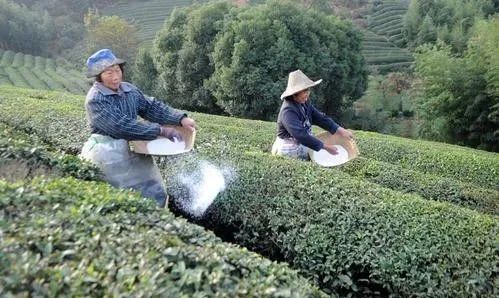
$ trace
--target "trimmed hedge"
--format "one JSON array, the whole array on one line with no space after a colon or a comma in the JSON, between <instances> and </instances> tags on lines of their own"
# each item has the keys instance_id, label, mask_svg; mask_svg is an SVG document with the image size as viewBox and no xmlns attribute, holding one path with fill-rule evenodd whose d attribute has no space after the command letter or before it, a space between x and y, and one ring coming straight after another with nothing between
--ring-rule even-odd
<instances>
[{"instance_id":1,"label":"trimmed hedge","mask_svg":"<svg viewBox=\"0 0 499 298\"><path fill-rule=\"evenodd\" d=\"M435 142L414 140L398 137L362 131L355 133L361 154L365 157L397 165L425 173L433 174L474 184L480 186L499 190L499 156L497 153L489 152L453 145Z\"/></svg>"},{"instance_id":2,"label":"trimmed hedge","mask_svg":"<svg viewBox=\"0 0 499 298\"><path fill-rule=\"evenodd\" d=\"M29 68L34 68L35 66L35 60L34 56L30 55L31 54L28 54L24 55L24 67Z\"/></svg>"},{"instance_id":3,"label":"trimmed hedge","mask_svg":"<svg viewBox=\"0 0 499 298\"><path fill-rule=\"evenodd\" d=\"M13 85L18 87L40 89L47 89L65 91L81 94L87 91L86 82L83 75L72 68L73 67L63 60L56 61L55 59L45 58L37 56L27 55L19 52L15 53L11 51L0 52L0 67L4 67L5 76L0 77L0 84L4 84ZM58 64L66 67L57 66Z\"/></svg>"},{"instance_id":4,"label":"trimmed hedge","mask_svg":"<svg viewBox=\"0 0 499 298\"><path fill-rule=\"evenodd\" d=\"M25 67L19 67L21 68L17 68L17 69L20 73L26 80L30 86L31 88L40 89L46 89L48 86L41 80L29 69Z\"/></svg>"},{"instance_id":5,"label":"trimmed hedge","mask_svg":"<svg viewBox=\"0 0 499 298\"><path fill-rule=\"evenodd\" d=\"M43 71L45 70L46 62L46 58L38 56L35 56L35 68L39 70Z\"/></svg>"},{"instance_id":6,"label":"trimmed hedge","mask_svg":"<svg viewBox=\"0 0 499 298\"><path fill-rule=\"evenodd\" d=\"M31 88L31 87L27 81L16 68L10 67L5 67L4 69L8 76L10 81L17 87L27 88Z\"/></svg>"},{"instance_id":7,"label":"trimmed hedge","mask_svg":"<svg viewBox=\"0 0 499 298\"><path fill-rule=\"evenodd\" d=\"M194 114L200 125L196 149L201 158L237 164L237 179L215 202L203 223L227 238L279 260L285 260L329 292L358 295L431 296L494 296L497 290L494 283L499 260L497 242L498 218L450 204L424 200L417 196L404 194L366 182L335 169L324 169L308 163L269 156L267 152L273 139L275 123ZM7 115L4 120L32 130L64 148L71 149L71 145L87 139L78 133L66 135L62 128L83 123L83 101L69 96L56 96L52 92L35 97L33 93L16 89L15 95L0 94L0 105ZM481 157L471 162L491 166L497 156L475 150L427 142L408 140L402 154L419 151L415 144L430 151L433 144L435 153L444 148L448 154L442 158L452 160L454 152L458 157L475 155ZM25 107L29 107L31 114L29 119L12 118L14 98L24 98ZM372 134L373 138L385 138L385 145L401 143L403 139ZM164 170L179 168L183 158L169 160ZM364 146L360 140L369 144L368 133L358 132L359 145ZM55 97L58 105L47 106Z\"/></svg>"},{"instance_id":8,"label":"trimmed hedge","mask_svg":"<svg viewBox=\"0 0 499 298\"><path fill-rule=\"evenodd\" d=\"M387 28L396 26L400 26L401 24L399 20L394 20L389 22L381 24L380 25L371 27L371 30L377 31L382 30Z\"/></svg>"},{"instance_id":9,"label":"trimmed hedge","mask_svg":"<svg viewBox=\"0 0 499 298\"><path fill-rule=\"evenodd\" d=\"M18 68L23 66L24 64L24 54L17 52L14 57L11 67Z\"/></svg>"},{"instance_id":10,"label":"trimmed hedge","mask_svg":"<svg viewBox=\"0 0 499 298\"><path fill-rule=\"evenodd\" d=\"M12 85L12 83L9 78L5 70L1 65L0 68L0 85Z\"/></svg>"},{"instance_id":11,"label":"trimmed hedge","mask_svg":"<svg viewBox=\"0 0 499 298\"><path fill-rule=\"evenodd\" d=\"M385 17L382 19L373 19L368 25L369 27L374 26L378 26L382 24L396 20L400 20L400 21L402 25L402 15L398 14L393 14L393 15Z\"/></svg>"},{"instance_id":12,"label":"trimmed hedge","mask_svg":"<svg viewBox=\"0 0 499 298\"><path fill-rule=\"evenodd\" d=\"M371 183L367 183L335 170L318 168L311 164L283 158L277 158L261 153L247 153L230 156L220 156L213 147L203 146L197 148L201 156L212 161L218 157L221 165L231 160L233 164L237 164L237 179L224 191L210 208L205 218L201 223L228 239L272 258L285 261L316 282L323 290L344 295L350 294L358 296L375 295L442 297L467 297L471 296L494 297L499 251L497 246L498 218L450 204L424 200L417 196L402 194ZM172 170L184 166L181 159L173 163L169 159L167 167L162 167L168 177L174 176ZM172 189L183 188L179 185L171 185Z\"/></svg>"},{"instance_id":13,"label":"trimmed hedge","mask_svg":"<svg viewBox=\"0 0 499 298\"><path fill-rule=\"evenodd\" d=\"M171 0L167 1L161 0L150 0L148 1L129 1L115 4L106 8L101 12L105 15L117 15L129 21L133 21L135 24L138 30L139 39L144 42L152 42L156 34L161 28L170 15L174 8L188 6L194 3L196 1L189 0ZM197 1L198 2L205 2L204 1Z\"/></svg>"},{"instance_id":14,"label":"trimmed hedge","mask_svg":"<svg viewBox=\"0 0 499 298\"><path fill-rule=\"evenodd\" d=\"M413 62L399 62L401 63L397 63L378 65L372 65L370 66L377 70L375 71L378 73L385 74L391 72L399 72L407 70L407 69L413 65Z\"/></svg>"},{"instance_id":15,"label":"trimmed hedge","mask_svg":"<svg viewBox=\"0 0 499 298\"><path fill-rule=\"evenodd\" d=\"M406 62L411 60L413 59L409 56L404 55L402 56L394 56L374 57L366 57L366 61L371 64L388 64L393 63Z\"/></svg>"},{"instance_id":16,"label":"trimmed hedge","mask_svg":"<svg viewBox=\"0 0 499 298\"><path fill-rule=\"evenodd\" d=\"M4 51L2 55L2 59L0 61L0 65L4 67L7 67L12 65L12 63L14 60L15 53L13 51L9 50L5 51Z\"/></svg>"},{"instance_id":17,"label":"trimmed hedge","mask_svg":"<svg viewBox=\"0 0 499 298\"><path fill-rule=\"evenodd\" d=\"M3 124L0 124L0 179L16 180L30 179L37 175L43 174L50 176L71 176L79 179L88 180L100 180L101 176L100 171L90 163L80 160L77 156L56 152L33 135L30 136L10 128Z\"/></svg>"},{"instance_id":18,"label":"trimmed hedge","mask_svg":"<svg viewBox=\"0 0 499 298\"><path fill-rule=\"evenodd\" d=\"M498 189L493 186L494 181L499 181L499 171L494 171L494 167L499 167L499 157L495 154L446 144L412 140L373 133L359 131L355 133L362 157L367 158L365 162L354 165L348 164L340 169L354 175L396 190L407 192L415 192L426 198L443 201L448 201L497 215L497 195ZM82 98L68 94L42 93L19 89L1 88L0 105L5 114L3 120L14 126L39 135L44 141L73 154L77 154L90 134L87 130ZM220 153L254 151L269 152L275 137L275 123L200 114L194 114L200 125L197 144L216 144L224 141L225 147L220 148ZM26 108L30 110L31 114L19 115L18 100L22 98ZM474 157L469 162L466 157ZM482 168L484 172L474 171ZM55 99L58 105L53 105ZM483 183L489 179L489 184Z\"/></svg>"},{"instance_id":19,"label":"trimmed hedge","mask_svg":"<svg viewBox=\"0 0 499 298\"><path fill-rule=\"evenodd\" d=\"M318 289L309 285L307 281L285 265L269 261L258 255L232 245L223 243L211 233L175 217L170 213L156 207L152 201L143 199L129 192L119 191L101 183L79 181L71 178L50 181L36 180L30 183L11 185L0 180L0 221L2 230L0 245L1 264L0 271L0 296L75 296L108 297L112 296L215 297L326 297Z\"/></svg>"},{"instance_id":20,"label":"trimmed hedge","mask_svg":"<svg viewBox=\"0 0 499 298\"><path fill-rule=\"evenodd\" d=\"M399 166L362 157L356 159L340 167L341 171L345 172L353 176L399 191L410 193L415 193L426 199L438 201L446 201L486 213L499 215L499 190L478 187L470 183L466 183L453 179L445 178L432 174L426 174L416 171L408 169L402 170Z\"/></svg>"},{"instance_id":21,"label":"trimmed hedge","mask_svg":"<svg viewBox=\"0 0 499 298\"><path fill-rule=\"evenodd\" d=\"M46 72L37 68L33 68L32 71L33 73L49 87L49 89L54 90L65 90L63 85L57 81L52 79L50 76L48 76Z\"/></svg>"}]
</instances>

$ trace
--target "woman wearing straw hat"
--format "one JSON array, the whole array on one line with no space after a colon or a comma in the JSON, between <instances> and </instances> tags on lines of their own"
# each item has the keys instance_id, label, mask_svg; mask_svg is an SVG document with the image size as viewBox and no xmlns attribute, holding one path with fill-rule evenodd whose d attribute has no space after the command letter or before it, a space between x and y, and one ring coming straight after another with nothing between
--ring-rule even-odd
<instances>
[{"instance_id":1,"label":"woman wearing straw hat","mask_svg":"<svg viewBox=\"0 0 499 298\"><path fill-rule=\"evenodd\" d=\"M129 151L128 140L152 140L160 136L171 138L179 136L175 129L160 126L166 124L186 127L194 132L196 122L183 113L161 102L146 96L134 85L122 81L125 61L118 58L109 49L101 49L87 59L87 77L96 79L87 95L85 105L89 124L92 134L83 147L81 155L95 164L103 171L105 180L115 187L130 188L140 191L144 197L154 199L161 206L165 206L167 202L167 195L163 180L150 155L142 155ZM137 121L137 115L148 121Z\"/></svg>"},{"instance_id":2,"label":"woman wearing straw hat","mask_svg":"<svg viewBox=\"0 0 499 298\"><path fill-rule=\"evenodd\" d=\"M326 144L317 138L313 136L311 130L313 124L317 125L333 134L338 134L349 139L353 138L352 133L340 126L329 117L315 108L309 101L310 88L315 86L322 82L322 79L315 81L310 80L300 69L289 73L287 88L281 95L282 105L277 119L278 128L277 137L273 145L272 153L278 155L283 155L306 160L309 160L308 151L309 148L315 151L324 149L331 154L337 154L337 150L334 145Z\"/></svg>"}]
</instances>

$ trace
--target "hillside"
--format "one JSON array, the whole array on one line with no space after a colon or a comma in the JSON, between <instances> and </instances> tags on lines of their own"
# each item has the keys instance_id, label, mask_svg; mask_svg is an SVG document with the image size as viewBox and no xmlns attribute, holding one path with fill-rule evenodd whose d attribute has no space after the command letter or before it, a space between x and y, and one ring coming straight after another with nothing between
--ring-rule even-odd
<instances>
[{"instance_id":1,"label":"hillside","mask_svg":"<svg viewBox=\"0 0 499 298\"><path fill-rule=\"evenodd\" d=\"M496 240L498 227L499 154L439 143L419 141L360 131L354 132L362 156L340 168L320 168L310 163L271 156L269 150L275 136L275 123L192 113L199 126L194 153L174 159L163 158L157 159L172 191L179 187L175 170L204 159L219 165L230 164L237 173L237 179L218 198L200 223L213 230L223 237L276 260L286 261L326 292L357 295L382 295L409 296L419 292L422 296L472 296L493 297L495 264L499 261ZM85 128L83 96L0 87L0 107L5 114L1 121L20 131L27 131L44 142L71 154L76 154L90 134ZM183 196L175 196L176 200L183 200ZM20 108L31 113L20 112Z\"/></svg>"},{"instance_id":2,"label":"hillside","mask_svg":"<svg viewBox=\"0 0 499 298\"><path fill-rule=\"evenodd\" d=\"M407 10L407 5L400 1L384 0L373 8L365 17L367 20L367 27L362 29L364 36L363 46L362 51L366 59L367 64L373 69L381 73L405 70L412 65L413 59L412 54L407 50L403 48L405 43L402 31L403 27L403 17Z\"/></svg>"},{"instance_id":3,"label":"hillside","mask_svg":"<svg viewBox=\"0 0 499 298\"><path fill-rule=\"evenodd\" d=\"M403 26L402 21L403 14L407 11L407 6L397 1L389 1L383 1L378 5L374 7L372 11L362 11L362 13L367 13L366 17L368 26L362 30L364 34L363 52L367 63L374 71L382 73L393 71L405 70L412 65L413 58L410 52L402 48L403 42L401 31ZM117 15L125 19L133 24L138 28L139 40L146 43L150 43L154 39L155 35L161 28L165 20L170 14L174 7L188 6L192 4L192 0L179 0L171 1L149 0L147 1L132 1L128 3L119 3L106 8L101 12L105 15ZM342 7L342 3L337 3L335 9L339 11L347 11L353 9L349 7Z\"/></svg>"},{"instance_id":4,"label":"hillside","mask_svg":"<svg viewBox=\"0 0 499 298\"><path fill-rule=\"evenodd\" d=\"M102 10L102 15L116 15L121 17L130 22L137 27L139 40L145 43L150 43L154 39L155 35L162 27L166 19L171 13L175 7L189 6L195 2L194 0L171 0L167 1L159 0L148 0L144 1L131 1L127 3L119 3L109 6Z\"/></svg>"},{"instance_id":5,"label":"hillside","mask_svg":"<svg viewBox=\"0 0 499 298\"><path fill-rule=\"evenodd\" d=\"M395 44L389 41L386 37L377 34L365 29L361 29L364 35L362 46L362 53L364 56L369 67L373 70L375 70L380 73L385 73L393 71L401 71L405 70L412 65L413 58L411 53L407 50L399 47Z\"/></svg>"},{"instance_id":6,"label":"hillside","mask_svg":"<svg viewBox=\"0 0 499 298\"><path fill-rule=\"evenodd\" d=\"M53 59L11 52L0 49L0 85L9 85L27 88L52 90L65 91L78 94L84 94L88 89L88 85L83 74L67 63L61 60L57 61Z\"/></svg>"}]
</instances>

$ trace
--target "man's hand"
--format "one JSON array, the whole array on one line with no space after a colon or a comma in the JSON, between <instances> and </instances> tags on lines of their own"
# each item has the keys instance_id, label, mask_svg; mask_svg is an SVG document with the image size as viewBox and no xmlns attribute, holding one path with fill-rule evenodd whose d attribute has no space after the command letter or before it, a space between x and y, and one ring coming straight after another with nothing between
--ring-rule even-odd
<instances>
[{"instance_id":1,"label":"man's hand","mask_svg":"<svg viewBox=\"0 0 499 298\"><path fill-rule=\"evenodd\" d=\"M324 145L323 149L325 150L329 153L333 155L339 154L338 153L338 152L337 148L333 145L328 144L324 144Z\"/></svg>"},{"instance_id":2,"label":"man's hand","mask_svg":"<svg viewBox=\"0 0 499 298\"><path fill-rule=\"evenodd\" d=\"M171 127L160 127L161 131L160 132L160 136L162 136L171 140L174 141L174 138L177 138L178 140L182 140L182 136L178 131Z\"/></svg>"},{"instance_id":3,"label":"man's hand","mask_svg":"<svg viewBox=\"0 0 499 298\"><path fill-rule=\"evenodd\" d=\"M191 131L195 131L196 127L196 124L194 120L188 117L184 117L181 121L181 126L182 126L191 130Z\"/></svg>"},{"instance_id":4,"label":"man's hand","mask_svg":"<svg viewBox=\"0 0 499 298\"><path fill-rule=\"evenodd\" d=\"M339 127L336 132L337 133L342 136L349 139L353 139L353 135L351 131L347 130L342 127Z\"/></svg>"}]
</instances>

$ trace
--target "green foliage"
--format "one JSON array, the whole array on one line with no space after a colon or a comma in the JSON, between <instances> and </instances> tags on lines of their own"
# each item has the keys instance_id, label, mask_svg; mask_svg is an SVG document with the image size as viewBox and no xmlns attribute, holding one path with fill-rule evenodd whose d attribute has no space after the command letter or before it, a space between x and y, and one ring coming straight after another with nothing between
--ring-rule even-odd
<instances>
[{"instance_id":1,"label":"green foliage","mask_svg":"<svg viewBox=\"0 0 499 298\"><path fill-rule=\"evenodd\" d=\"M65 50L72 48L79 41L83 39L84 35L84 27L82 26L83 14L90 6L90 0L81 1L65 0L32 1L26 0L13 1L3 0L0 3L0 47L14 51L49 57L57 57Z\"/></svg>"},{"instance_id":2,"label":"green foliage","mask_svg":"<svg viewBox=\"0 0 499 298\"><path fill-rule=\"evenodd\" d=\"M425 174L434 174L438 176L449 178L468 183L476 184L477 186L499 190L499 157L495 153L480 151L464 147L460 147L447 144L424 141L409 140L403 138L368 132L357 132L357 143L360 149L362 155L368 158L400 166L403 169L410 169L418 171Z\"/></svg>"},{"instance_id":3,"label":"green foliage","mask_svg":"<svg viewBox=\"0 0 499 298\"><path fill-rule=\"evenodd\" d=\"M413 58L411 53L408 51L399 47L398 44L402 44L398 40L398 34L388 37L373 33L372 31L367 30L363 30L362 54L365 58L367 64L371 74L385 74L391 72L404 71L408 71L412 65ZM370 29L375 31L375 28Z\"/></svg>"},{"instance_id":4,"label":"green foliage","mask_svg":"<svg viewBox=\"0 0 499 298\"><path fill-rule=\"evenodd\" d=\"M474 68L474 71L483 74L487 86L485 91L491 96L494 97L499 98L499 68L496 66L499 65L499 16L495 16L487 21L483 20L477 22L474 27L472 36L468 44L468 49L467 54L470 61L470 66Z\"/></svg>"},{"instance_id":5,"label":"green foliage","mask_svg":"<svg viewBox=\"0 0 499 298\"><path fill-rule=\"evenodd\" d=\"M100 16L96 11L90 11L85 17L85 25L87 29L87 42L88 56L98 50L106 48L111 49L116 56L125 60L132 64L136 54L136 50L138 46L137 32L136 28L125 20L117 16Z\"/></svg>"},{"instance_id":6,"label":"green foliage","mask_svg":"<svg viewBox=\"0 0 499 298\"><path fill-rule=\"evenodd\" d=\"M432 20L430 16L426 15L419 29L419 31L416 38L416 44L420 44L421 45L427 43L433 43L435 42L437 38L437 34L436 29Z\"/></svg>"},{"instance_id":7,"label":"green foliage","mask_svg":"<svg viewBox=\"0 0 499 298\"><path fill-rule=\"evenodd\" d=\"M345 105L354 98L360 96L366 85L366 73L360 52L360 37L350 24L311 10L304 11L289 3L282 3L273 1L266 4L241 8L233 8L224 2L175 11L156 40L153 58L158 70L158 97L165 98L181 108L214 113L224 112L233 115L265 119L274 119L279 107L279 96L285 88L288 73L299 68L312 77L321 77L326 80L315 91L316 104L328 114L339 115Z\"/></svg>"},{"instance_id":8,"label":"green foliage","mask_svg":"<svg viewBox=\"0 0 499 298\"><path fill-rule=\"evenodd\" d=\"M377 295L410 296L416 293L421 296L472 296L493 297L495 266L497 259L496 235L499 223L496 217L483 215L467 209L425 200L413 195L405 195L357 179L333 169L321 169L309 163L274 157L256 152L247 152L235 155L231 159L237 166L237 178L210 208L202 223L231 240L270 257L285 260L319 285L326 291L343 295L368 296ZM214 158L218 154L216 148L199 148L199 153ZM166 174L172 175L171 169L183 166L180 162L164 170ZM226 164L229 159L226 153L218 163Z\"/></svg>"},{"instance_id":9,"label":"green foliage","mask_svg":"<svg viewBox=\"0 0 499 298\"><path fill-rule=\"evenodd\" d=\"M39 55L44 54L49 54L47 46L50 44L48 42L54 33L54 30L49 30L51 21L48 15L34 11L7 0L0 0L0 48L7 49L17 52L22 52Z\"/></svg>"},{"instance_id":10,"label":"green foliage","mask_svg":"<svg viewBox=\"0 0 499 298\"><path fill-rule=\"evenodd\" d=\"M207 81L214 72L214 66L210 61L213 50L216 35L222 30L224 17L228 13L232 6L224 1L200 6L196 6L181 10L175 10L163 28L156 37L153 55L159 73L156 93L158 97L166 99L175 106L186 109L211 113L221 113L220 107L215 103L215 99L207 85Z\"/></svg>"},{"instance_id":11,"label":"green foliage","mask_svg":"<svg viewBox=\"0 0 499 298\"><path fill-rule=\"evenodd\" d=\"M132 0L130 1L114 1L113 5L109 5L103 8L101 11L103 15L113 16L114 15L119 16L136 26L138 33L138 38L143 46L149 47L154 39L157 32L161 30L162 26L176 7L184 7L189 6L194 3L206 2L203 0L167 0L148 0L146 1Z\"/></svg>"},{"instance_id":12,"label":"green foliage","mask_svg":"<svg viewBox=\"0 0 499 298\"><path fill-rule=\"evenodd\" d=\"M476 19L481 19L495 13L494 0L470 0L466 1L454 0L414 0L410 2L409 8L404 21L404 33L410 46L414 48L425 43L434 43L438 39L442 40L452 46L453 52L462 53L466 48L466 43L470 36L470 31Z\"/></svg>"},{"instance_id":13,"label":"green foliage","mask_svg":"<svg viewBox=\"0 0 499 298\"><path fill-rule=\"evenodd\" d=\"M416 293L421 296L472 296L493 297L495 266L498 261L497 240L498 216L487 215L448 203L451 202L496 214L499 167L498 154L443 144L410 140L372 133L355 132L362 158L341 168L325 169L309 163L270 156L268 151L275 136L275 123L199 114L193 114L200 127L195 148L198 158L205 158L221 165L229 164L235 167L237 178L217 200L202 223L230 239L275 259L287 261L327 291L359 296L378 295L410 296ZM2 87L0 106L5 115L3 120L19 129L27 130L68 151L78 148L88 137L88 132L83 130L83 98L53 93L38 94L32 91ZM190 155L164 161L160 165L167 177L174 177L174 172L195 156ZM23 98L23 107L30 111L30 115L19 115L19 98ZM65 128L75 133L66 134ZM415 193L404 194L396 190Z\"/></svg>"},{"instance_id":14,"label":"green foliage","mask_svg":"<svg viewBox=\"0 0 499 298\"><path fill-rule=\"evenodd\" d=\"M464 206L474 210L495 215L499 215L499 189L491 189L480 186L474 183L468 183L462 182L457 179L443 177L433 174L427 174L411 169L403 169L399 166L385 162L378 161L364 157L360 157L355 160L343 166L341 171L388 188L407 193L415 193L425 199L450 202L454 204Z\"/></svg>"},{"instance_id":15,"label":"green foliage","mask_svg":"<svg viewBox=\"0 0 499 298\"><path fill-rule=\"evenodd\" d=\"M436 140L456 143L497 152L499 148L498 120L495 116L495 106L499 103L497 62L499 38L497 34L499 23L497 17L486 21L482 21L478 23L473 36L468 43L468 49L462 58L453 56L450 46L443 45L423 47L417 56L416 69L417 73L422 79L422 95L419 99L418 112L419 116L422 120L421 135Z\"/></svg>"},{"instance_id":16,"label":"green foliage","mask_svg":"<svg viewBox=\"0 0 499 298\"><path fill-rule=\"evenodd\" d=\"M77 94L81 94L87 91L89 87L82 73L73 69L73 66L62 59L54 59L9 51L0 52L0 84L5 85L12 85L27 88L66 91Z\"/></svg>"},{"instance_id":17,"label":"green foliage","mask_svg":"<svg viewBox=\"0 0 499 298\"><path fill-rule=\"evenodd\" d=\"M411 177L403 184L392 183L378 179L381 184L397 190L416 192L426 198L456 202L456 196L466 192L466 185L473 184L478 188L499 190L499 160L495 154L446 144L405 139L376 133L357 131L355 135L361 154L375 164L380 163L390 165L390 171L394 173L398 171L402 177ZM4 112L4 121L15 127L40 136L44 141L73 154L78 153L89 134L84 117L84 99L67 94L51 93L40 94L36 91L2 88L0 106ZM220 148L219 154L224 154L251 151L269 152L275 137L275 123L240 119L201 114L192 114L201 127L196 141L198 146L223 143L225 147ZM435 192L431 195L425 195L424 185L432 184L431 188L436 189L450 180L456 180L450 184L460 185L461 190L456 193ZM462 205L471 206L488 196L476 195L470 196L464 195ZM18 97L23 97L24 107L29 110L30 114L19 115ZM368 171L360 177L369 179ZM424 180L425 175L429 175L432 179ZM411 188L404 186L405 183L412 184ZM355 175L353 169L350 174ZM414 172L419 173L414 177Z\"/></svg>"},{"instance_id":18,"label":"green foliage","mask_svg":"<svg viewBox=\"0 0 499 298\"><path fill-rule=\"evenodd\" d=\"M224 31L217 38L213 55L215 71L210 79L211 87L219 105L227 112L232 115L264 119L275 119L280 103L279 96L286 87L287 76L290 71L300 69L314 79L324 78L324 82L314 89L313 95L316 106L329 115L341 115L343 108L362 93L366 86L366 72L363 59L360 53L360 35L348 23L312 10L304 11L289 3L271 1L264 5L254 6L243 10L225 23Z\"/></svg>"},{"instance_id":19,"label":"green foliage","mask_svg":"<svg viewBox=\"0 0 499 298\"><path fill-rule=\"evenodd\" d=\"M63 153L57 152L42 142L34 135L28 135L12 129L4 124L0 124L0 160L1 178L10 180L25 179L33 178L37 174L41 173L53 176L71 176L79 179L88 180L101 180L100 171L96 168L88 163L81 160L76 156Z\"/></svg>"},{"instance_id":20,"label":"green foliage","mask_svg":"<svg viewBox=\"0 0 499 298\"><path fill-rule=\"evenodd\" d=\"M367 16L368 28L375 33L384 36L389 41L395 43L398 47L402 47L406 45L406 41L402 33L403 27L403 18L407 11L407 6L403 3L396 3L389 1L380 1L374 3L373 10L371 14Z\"/></svg>"},{"instance_id":21,"label":"green foliage","mask_svg":"<svg viewBox=\"0 0 499 298\"><path fill-rule=\"evenodd\" d=\"M145 200L130 192L117 190L101 183L90 183L67 178L48 181L42 180L12 185L0 180L0 220L2 228L0 279L0 296L7 296L152 296L187 297L215 296L220 297L323 297L326 296L285 265L271 262L256 254L229 244L224 244L210 232L175 217L170 213L157 207L149 200Z\"/></svg>"},{"instance_id":22,"label":"green foliage","mask_svg":"<svg viewBox=\"0 0 499 298\"><path fill-rule=\"evenodd\" d=\"M369 81L369 86L364 96L354 103L354 114L353 118L347 126L356 129L374 131L407 137L415 137L417 133L415 128L416 124L412 116L414 112L411 99L412 76L406 73L398 72L393 72L385 76L370 76ZM391 122L407 123L407 129L399 128Z\"/></svg>"},{"instance_id":23,"label":"green foliage","mask_svg":"<svg viewBox=\"0 0 499 298\"><path fill-rule=\"evenodd\" d=\"M132 80L134 84L140 88L145 94L152 94L156 84L157 71L154 65L154 63L149 51L144 48L140 48L138 53L135 59L135 64L133 70L133 76Z\"/></svg>"}]
</instances>

